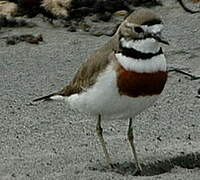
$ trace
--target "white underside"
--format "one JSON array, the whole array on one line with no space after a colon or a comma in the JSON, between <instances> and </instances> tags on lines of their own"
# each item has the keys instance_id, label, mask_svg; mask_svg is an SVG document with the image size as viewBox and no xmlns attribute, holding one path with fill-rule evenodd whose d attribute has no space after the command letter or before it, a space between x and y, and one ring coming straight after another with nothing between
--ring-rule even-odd
<instances>
[{"instance_id":1,"label":"white underside","mask_svg":"<svg viewBox=\"0 0 200 180\"><path fill-rule=\"evenodd\" d=\"M113 68L112 64L107 67L107 68L105 72L101 74L101 75L98 79L96 84L86 92L84 92L80 94L76 94L69 96L71 97L66 98L66 100L70 105L73 109L77 109L80 111L94 115L101 114L105 116L124 118L134 117L136 115L142 111L146 108L152 105L156 100L158 96L157 95L153 96L149 96L134 98L126 96L120 96L118 90L116 80L116 73Z\"/></svg>"}]
</instances>

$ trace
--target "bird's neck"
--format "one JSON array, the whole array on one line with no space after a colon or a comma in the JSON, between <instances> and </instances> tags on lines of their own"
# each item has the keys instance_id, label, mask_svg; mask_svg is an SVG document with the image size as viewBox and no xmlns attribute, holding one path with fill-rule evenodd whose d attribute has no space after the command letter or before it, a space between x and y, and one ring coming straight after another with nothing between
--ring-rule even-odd
<instances>
[{"instance_id":1,"label":"bird's neck","mask_svg":"<svg viewBox=\"0 0 200 180\"><path fill-rule=\"evenodd\" d=\"M125 40L123 37L120 41L120 52L116 53L116 57L117 57L119 63L127 70L129 70L139 72L144 72L149 73L161 71L166 71L166 63L165 58L163 54L162 49L157 41L152 38L143 39L134 41L135 40Z\"/></svg>"}]
</instances>

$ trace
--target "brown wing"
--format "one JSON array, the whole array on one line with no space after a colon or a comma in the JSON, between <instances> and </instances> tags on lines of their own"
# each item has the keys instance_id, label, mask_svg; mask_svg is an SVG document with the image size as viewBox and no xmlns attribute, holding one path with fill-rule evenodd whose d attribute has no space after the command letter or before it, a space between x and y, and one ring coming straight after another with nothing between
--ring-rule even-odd
<instances>
[{"instance_id":1,"label":"brown wing","mask_svg":"<svg viewBox=\"0 0 200 180\"><path fill-rule=\"evenodd\" d=\"M71 83L59 92L57 93L60 95L66 96L70 96L72 94L79 93L83 91L94 84L99 74L100 73L104 70L109 63L110 61L109 54L110 54L118 49L118 36L116 35L117 36L113 36L113 38L102 47L101 48L97 50L86 59L86 62L83 63L76 73L74 79L70 82Z\"/></svg>"},{"instance_id":2,"label":"brown wing","mask_svg":"<svg viewBox=\"0 0 200 180\"><path fill-rule=\"evenodd\" d=\"M114 35L104 46L97 50L89 56L86 60L80 67L75 75L73 80L64 88L60 91L51 94L46 96L35 99L33 101L47 100L51 100L51 97L57 95L65 96L69 96L73 94L82 92L83 91L94 84L99 74L100 73L104 70L111 60L111 58L109 58L109 53L110 55L113 51L117 51L119 42L118 41L118 35Z\"/></svg>"}]
</instances>

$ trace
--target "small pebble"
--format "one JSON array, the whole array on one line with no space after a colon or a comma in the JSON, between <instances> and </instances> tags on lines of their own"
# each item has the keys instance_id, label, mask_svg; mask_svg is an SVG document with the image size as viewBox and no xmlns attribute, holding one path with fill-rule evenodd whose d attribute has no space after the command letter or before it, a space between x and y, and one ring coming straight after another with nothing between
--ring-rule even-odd
<instances>
[{"instance_id":1,"label":"small pebble","mask_svg":"<svg viewBox=\"0 0 200 180\"><path fill-rule=\"evenodd\" d=\"M118 10L120 11L115 11L117 12L113 13L113 16L124 16L128 15L128 11L124 10Z\"/></svg>"}]
</instances>

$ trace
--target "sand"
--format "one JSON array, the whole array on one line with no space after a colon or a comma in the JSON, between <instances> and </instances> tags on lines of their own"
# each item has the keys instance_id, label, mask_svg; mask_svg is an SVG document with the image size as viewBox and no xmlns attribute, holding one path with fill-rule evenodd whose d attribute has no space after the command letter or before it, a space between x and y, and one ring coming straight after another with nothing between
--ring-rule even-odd
<instances>
[{"instance_id":1,"label":"sand","mask_svg":"<svg viewBox=\"0 0 200 180\"><path fill-rule=\"evenodd\" d=\"M134 166L134 160L126 137L128 120L120 120L103 122L104 134L113 161L117 167L113 170L108 169L102 150L95 133L96 120L92 117L73 111L63 102L32 103L33 99L59 90L69 82L80 65L89 53L105 43L110 37L105 36L95 37L82 32L68 33L65 28L55 28L43 22L38 18L32 19L40 26L33 28L22 28L2 29L9 32L0 33L0 37L16 34L31 33L35 34L42 33L45 41L37 46L23 42L12 46L7 46L4 40L0 40L0 169L0 180L7 180L13 179L22 180L58 180L79 179L83 180L104 179L129 179L148 180L152 179L169 180L200 179L200 105L200 99L195 97L200 86L200 80L191 81L189 77L173 72L169 73L168 82L160 98L155 105L134 118L134 125L135 141L139 158L144 169L142 176L133 176ZM200 75L200 14L191 15L183 11L173 0L164 3L163 7L153 8L163 17L166 27L164 34L170 42L170 46L164 46L166 57L169 65L189 68L186 70Z\"/></svg>"}]
</instances>

